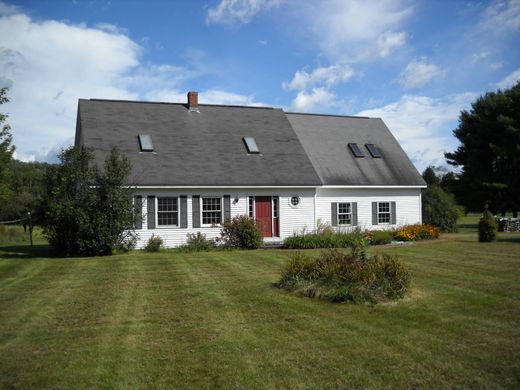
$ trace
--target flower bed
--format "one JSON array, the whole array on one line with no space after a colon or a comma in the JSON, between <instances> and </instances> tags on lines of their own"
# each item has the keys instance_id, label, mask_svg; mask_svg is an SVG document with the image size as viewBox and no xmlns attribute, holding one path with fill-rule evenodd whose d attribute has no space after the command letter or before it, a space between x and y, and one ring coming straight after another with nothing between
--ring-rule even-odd
<instances>
[{"instance_id":1,"label":"flower bed","mask_svg":"<svg viewBox=\"0 0 520 390\"><path fill-rule=\"evenodd\" d=\"M405 226L397 230L394 235L394 238L399 241L413 241L435 239L439 238L440 231L437 227L430 225L425 225L418 224L412 225Z\"/></svg>"}]
</instances>

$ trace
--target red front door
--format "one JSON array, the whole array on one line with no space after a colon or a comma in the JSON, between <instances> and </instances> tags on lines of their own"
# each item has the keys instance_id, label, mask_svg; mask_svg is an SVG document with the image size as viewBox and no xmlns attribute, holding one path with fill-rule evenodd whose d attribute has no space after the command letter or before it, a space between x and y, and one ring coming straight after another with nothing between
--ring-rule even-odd
<instances>
[{"instance_id":1,"label":"red front door","mask_svg":"<svg viewBox=\"0 0 520 390\"><path fill-rule=\"evenodd\" d=\"M255 210L256 222L259 230L264 237L272 237L272 201L271 197L255 197Z\"/></svg>"}]
</instances>

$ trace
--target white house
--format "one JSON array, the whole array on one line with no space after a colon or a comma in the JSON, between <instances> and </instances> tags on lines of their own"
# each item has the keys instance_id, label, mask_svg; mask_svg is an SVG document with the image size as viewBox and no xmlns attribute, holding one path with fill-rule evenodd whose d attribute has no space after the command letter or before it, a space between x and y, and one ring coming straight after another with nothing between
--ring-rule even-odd
<instances>
[{"instance_id":1,"label":"white house","mask_svg":"<svg viewBox=\"0 0 520 390\"><path fill-rule=\"evenodd\" d=\"M379 229L421 222L421 189L427 185L381 119L372 118L290 113L274 108L198 104L197 92L188 92L188 104L89 99L79 101L75 145L93 147L97 163L102 164L113 145L117 146L132 162L132 171L129 184L135 187L135 198L143 204L142 225L138 226L139 247L144 246L151 235L160 236L169 248L186 242L187 234L199 231L211 238L220 236L220 225L224 219L244 214L254 217L267 241L279 241L296 233L313 231L319 222L329 224L338 229L362 228Z\"/></svg>"}]
</instances>

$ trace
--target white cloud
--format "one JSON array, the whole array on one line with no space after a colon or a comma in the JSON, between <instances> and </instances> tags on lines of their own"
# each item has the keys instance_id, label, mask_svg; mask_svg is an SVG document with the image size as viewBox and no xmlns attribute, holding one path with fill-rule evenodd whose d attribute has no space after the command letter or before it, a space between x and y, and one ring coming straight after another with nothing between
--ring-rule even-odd
<instances>
[{"instance_id":1,"label":"white cloud","mask_svg":"<svg viewBox=\"0 0 520 390\"><path fill-rule=\"evenodd\" d=\"M461 93L440 99L432 98L426 96L408 95L402 96L400 100L382 107L360 112L356 115L382 118L420 171L429 165L441 166L446 165L443 153L455 150L458 141L452 136L452 130L456 128L460 111L468 108L477 95L473 93Z\"/></svg>"},{"instance_id":2,"label":"white cloud","mask_svg":"<svg viewBox=\"0 0 520 390\"><path fill-rule=\"evenodd\" d=\"M520 29L520 0L495 0L484 11L482 19L482 27L487 30L497 33L504 33Z\"/></svg>"},{"instance_id":3,"label":"white cloud","mask_svg":"<svg viewBox=\"0 0 520 390\"><path fill-rule=\"evenodd\" d=\"M15 14L20 13L20 8L14 5L7 4L5 3L0 1L0 16L7 16Z\"/></svg>"},{"instance_id":4,"label":"white cloud","mask_svg":"<svg viewBox=\"0 0 520 390\"><path fill-rule=\"evenodd\" d=\"M287 90L304 90L311 87L324 87L329 88L337 84L347 82L354 74L354 70L348 65L335 64L328 67L319 67L310 72L310 73L304 70L298 70L291 81L283 83L283 88Z\"/></svg>"},{"instance_id":5,"label":"white cloud","mask_svg":"<svg viewBox=\"0 0 520 390\"><path fill-rule=\"evenodd\" d=\"M330 59L351 62L355 62L388 56L391 52L405 44L407 34L401 30L403 22L413 14L413 10L405 0L353 0L349 1L339 0L327 0L302 4L296 3L303 8L305 20L301 21L301 25L309 25L316 40L321 48Z\"/></svg>"},{"instance_id":6,"label":"white cloud","mask_svg":"<svg viewBox=\"0 0 520 390\"><path fill-rule=\"evenodd\" d=\"M282 0L221 0L217 6L207 10L206 21L207 23L211 23L229 25L236 23L249 23L256 14L270 9L279 6Z\"/></svg>"},{"instance_id":7,"label":"white cloud","mask_svg":"<svg viewBox=\"0 0 520 390\"><path fill-rule=\"evenodd\" d=\"M511 87L517 83L520 79L520 68L518 68L512 72L499 82L495 85L500 88L503 89L507 89Z\"/></svg>"},{"instance_id":8,"label":"white cloud","mask_svg":"<svg viewBox=\"0 0 520 390\"><path fill-rule=\"evenodd\" d=\"M295 98L292 103L292 109L297 111L304 112L310 111L315 109L321 106L338 106L338 102L336 102L336 95L333 93L323 88L314 88L309 94L304 91L300 91Z\"/></svg>"},{"instance_id":9,"label":"white cloud","mask_svg":"<svg viewBox=\"0 0 520 390\"><path fill-rule=\"evenodd\" d=\"M198 68L195 61L188 60L189 67L149 63L142 61L143 48L114 26L101 29L50 20L44 21L34 21L27 15L16 10L0 18L0 84L10 87L8 95L12 101L1 108L8 112L18 159L44 159L49 160L56 151L72 142L75 130L78 98L147 99L164 96L167 101L186 101L185 93L172 94L171 91L180 91L184 83L204 73L204 68ZM218 103L236 102L240 104L254 103L254 98L222 91L208 91L208 100ZM170 96L164 93L170 90Z\"/></svg>"},{"instance_id":10,"label":"white cloud","mask_svg":"<svg viewBox=\"0 0 520 390\"><path fill-rule=\"evenodd\" d=\"M406 32L400 32L396 33L392 32L387 32L382 34L378 37L377 42L379 50L380 57L386 57L392 52L396 49L400 47L405 45L406 41Z\"/></svg>"},{"instance_id":11,"label":"white cloud","mask_svg":"<svg viewBox=\"0 0 520 390\"><path fill-rule=\"evenodd\" d=\"M477 62L482 60L488 57L491 53L488 51L481 51L483 52L475 53L473 54L472 58L473 62Z\"/></svg>"},{"instance_id":12,"label":"white cloud","mask_svg":"<svg viewBox=\"0 0 520 390\"><path fill-rule=\"evenodd\" d=\"M257 43L263 46L267 46L268 44L267 40L264 40L261 39L257 40Z\"/></svg>"},{"instance_id":13,"label":"white cloud","mask_svg":"<svg viewBox=\"0 0 520 390\"><path fill-rule=\"evenodd\" d=\"M399 83L406 89L420 88L431 81L435 78L442 77L445 72L435 64L428 62L427 57L420 57L412 60L401 73Z\"/></svg>"}]
</instances>

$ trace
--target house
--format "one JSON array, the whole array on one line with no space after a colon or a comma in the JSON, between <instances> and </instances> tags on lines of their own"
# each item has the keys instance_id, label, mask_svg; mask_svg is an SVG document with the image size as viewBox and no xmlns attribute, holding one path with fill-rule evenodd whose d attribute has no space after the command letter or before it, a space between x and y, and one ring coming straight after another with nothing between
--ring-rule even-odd
<instances>
[{"instance_id":1,"label":"house","mask_svg":"<svg viewBox=\"0 0 520 390\"><path fill-rule=\"evenodd\" d=\"M211 238L219 237L221 224L224 219L244 214L256 219L266 241L280 241L293 234L316 229L318 223L328 224L339 230L357 227L364 229L382 229L421 222L421 189L427 185L381 119L375 118L289 113L277 108L198 104L197 92L189 92L187 103L166 103L89 99L79 99L75 146L94 148L96 163L102 164L113 145L117 146L132 162L132 172L128 183L135 188L135 199L142 204L142 223L137 227L139 248L144 246L151 235L160 236L169 248L186 242L187 234L199 231Z\"/></svg>"}]
</instances>

